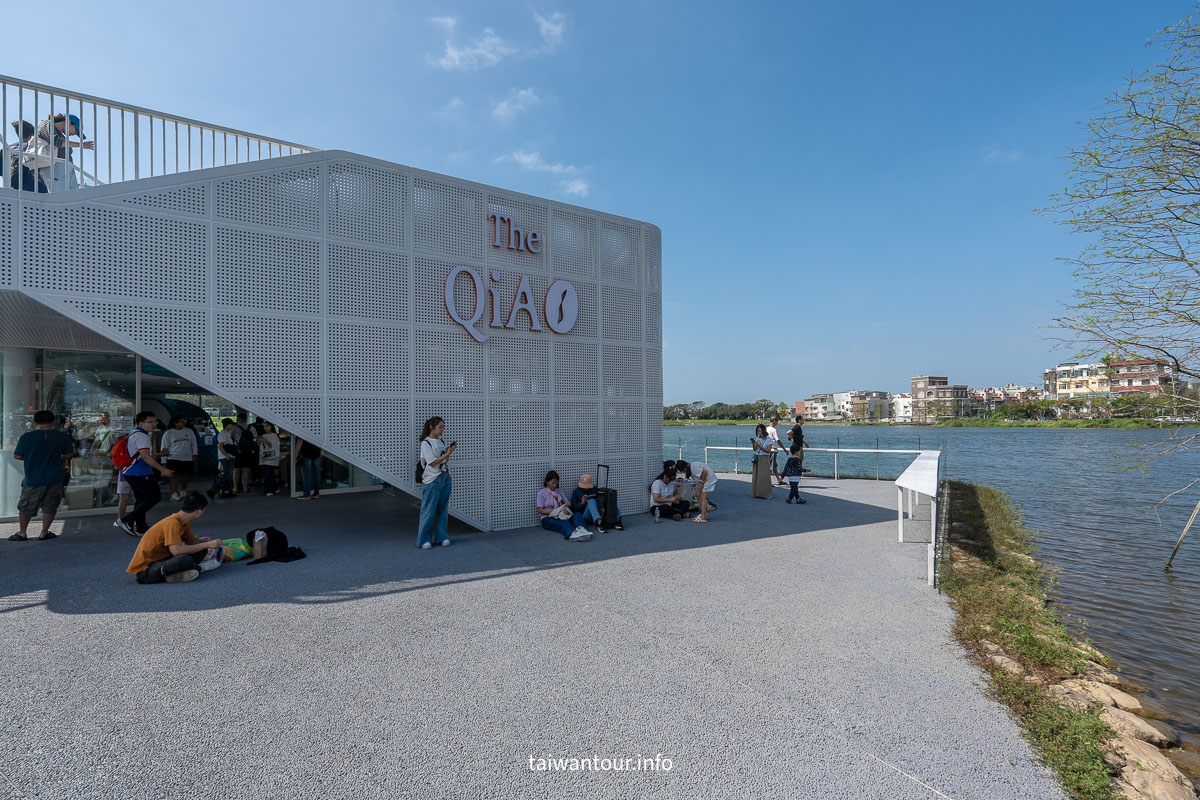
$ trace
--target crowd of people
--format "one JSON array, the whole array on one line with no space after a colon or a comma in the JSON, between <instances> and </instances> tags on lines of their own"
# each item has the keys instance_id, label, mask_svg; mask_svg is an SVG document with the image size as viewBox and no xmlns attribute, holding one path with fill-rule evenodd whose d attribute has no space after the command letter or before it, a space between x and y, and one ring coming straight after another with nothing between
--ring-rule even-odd
<instances>
[{"instance_id":1,"label":"crowd of people","mask_svg":"<svg viewBox=\"0 0 1200 800\"><path fill-rule=\"evenodd\" d=\"M73 149L95 150L95 144L84 135L80 118L76 115L59 113L48 116L36 126L25 120L10 122L18 140L5 146L8 156L8 186L13 189L41 193L49 193L74 189L80 185L74 166Z\"/></svg>"},{"instance_id":2,"label":"crowd of people","mask_svg":"<svg viewBox=\"0 0 1200 800\"><path fill-rule=\"evenodd\" d=\"M217 439L218 469L206 496L188 488L199 454L198 439L184 417L176 415L166 427L150 411L143 411L137 414L133 431L113 444L113 462L117 472L119 502L116 526L142 541L128 571L141 583L186 580L202 560L210 556L212 547L192 535L191 522L203 515L209 501L251 491L252 475L260 475L264 496L276 495L281 440L272 423L260 419L251 425L245 412L223 419ZM18 507L19 531L8 538L15 541L27 540L29 523L41 510L41 540L56 538L50 528L63 497L64 474L77 450L71 436L56 427L56 416L46 409L34 414L35 429L20 436L13 457L24 464L25 475ZM535 506L541 526L572 542L589 542L593 534L625 529L624 518L612 495L598 487L590 474L582 474L568 496L560 486L560 474L551 468L536 493ZM446 421L437 415L426 420L420 433L418 462L414 477L422 497L416 544L421 549L450 546L448 520L452 483L449 465L458 443L444 441ZM707 463L668 460L648 488L652 518L708 523L717 505L711 498L717 484L716 472ZM799 493L805 442L800 422L787 432L789 456L780 474L777 459L783 445L778 435L777 418L768 425L758 425L752 442L755 453L751 485L752 497L770 498L772 475L780 486L791 484L786 503L806 503ZM319 497L321 447L297 438L292 451L303 485L302 500ZM161 501L160 476L169 480L172 500L180 502L180 510L152 526L146 516Z\"/></svg>"}]
</instances>

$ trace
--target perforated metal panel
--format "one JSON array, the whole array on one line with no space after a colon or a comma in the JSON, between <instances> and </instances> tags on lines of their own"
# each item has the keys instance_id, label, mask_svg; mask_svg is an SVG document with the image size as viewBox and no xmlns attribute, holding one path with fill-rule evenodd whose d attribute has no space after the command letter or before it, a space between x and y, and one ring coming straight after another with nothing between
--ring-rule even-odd
<instances>
[{"instance_id":1,"label":"perforated metal panel","mask_svg":"<svg viewBox=\"0 0 1200 800\"><path fill-rule=\"evenodd\" d=\"M251 224L285 228L296 231L320 233L319 166L277 169L252 176L216 180L215 213L218 219Z\"/></svg>"},{"instance_id":2,"label":"perforated metal panel","mask_svg":"<svg viewBox=\"0 0 1200 800\"><path fill-rule=\"evenodd\" d=\"M500 194L488 193L485 229L488 245L485 249L488 267L529 271L545 271L549 270L547 253L549 236L549 213L547 205ZM539 234L538 253L509 248L510 244L523 246L531 231ZM501 222L490 219L493 214L510 220L507 226ZM498 239L500 246L493 246Z\"/></svg>"},{"instance_id":3,"label":"perforated metal panel","mask_svg":"<svg viewBox=\"0 0 1200 800\"><path fill-rule=\"evenodd\" d=\"M408 394L410 390L409 379L409 329L334 322L330 321L328 328L328 385L331 392L373 391Z\"/></svg>"},{"instance_id":4,"label":"perforated metal panel","mask_svg":"<svg viewBox=\"0 0 1200 800\"><path fill-rule=\"evenodd\" d=\"M644 225L643 230L644 252L643 262L645 273L645 285L648 290L655 292L661 291L661 235L655 226Z\"/></svg>"},{"instance_id":5,"label":"perforated metal panel","mask_svg":"<svg viewBox=\"0 0 1200 800\"><path fill-rule=\"evenodd\" d=\"M484 236L485 216L483 194L480 190L461 184L420 175L414 178L412 182L414 245L417 250L482 262L485 243Z\"/></svg>"},{"instance_id":6,"label":"perforated metal panel","mask_svg":"<svg viewBox=\"0 0 1200 800\"><path fill-rule=\"evenodd\" d=\"M0 286L13 286L13 261L12 257L15 211L14 204L7 202L0 202Z\"/></svg>"},{"instance_id":7,"label":"perforated metal panel","mask_svg":"<svg viewBox=\"0 0 1200 800\"><path fill-rule=\"evenodd\" d=\"M316 314L320 312L321 290L321 246L320 241L217 226L216 231L216 301L219 306L248 308L299 313Z\"/></svg>"},{"instance_id":8,"label":"perforated metal panel","mask_svg":"<svg viewBox=\"0 0 1200 800\"><path fill-rule=\"evenodd\" d=\"M25 204L21 253L25 270L24 286L34 290L79 293L99 298L118 296L135 299L170 302L207 302L207 282L196 279L206 272L208 251L207 230L203 223L148 215L132 209L85 207L56 208Z\"/></svg>"},{"instance_id":9,"label":"perforated metal panel","mask_svg":"<svg viewBox=\"0 0 1200 800\"><path fill-rule=\"evenodd\" d=\"M328 403L329 443L353 455L356 459L375 465L387 475L394 476L390 482L412 489L412 476L416 449L415 442L420 430L415 431L410 412L410 401L406 398L330 397Z\"/></svg>"},{"instance_id":10,"label":"perforated metal panel","mask_svg":"<svg viewBox=\"0 0 1200 800\"><path fill-rule=\"evenodd\" d=\"M466 334L459 331L425 330L419 329L414 332L414 364L419 366L413 371L413 392L436 394L482 394L485 390L484 351L468 340L469 344L462 341Z\"/></svg>"},{"instance_id":11,"label":"perforated metal panel","mask_svg":"<svg viewBox=\"0 0 1200 800\"><path fill-rule=\"evenodd\" d=\"M662 313L661 294L648 292L645 296L645 338L646 342L657 344L662 343Z\"/></svg>"},{"instance_id":12,"label":"perforated metal panel","mask_svg":"<svg viewBox=\"0 0 1200 800\"><path fill-rule=\"evenodd\" d=\"M299 433L308 438L319 442L325 438L320 398L311 398L288 396L246 395L244 404L258 415L286 429Z\"/></svg>"},{"instance_id":13,"label":"perforated metal panel","mask_svg":"<svg viewBox=\"0 0 1200 800\"><path fill-rule=\"evenodd\" d=\"M641 342L643 338L642 309L641 294L639 290L612 287L606 286L603 291L602 300L602 335L607 340L621 340Z\"/></svg>"},{"instance_id":14,"label":"perforated metal panel","mask_svg":"<svg viewBox=\"0 0 1200 800\"><path fill-rule=\"evenodd\" d=\"M604 398L643 398L645 394L643 354L642 348L623 345L605 343L603 350L602 389L601 393Z\"/></svg>"},{"instance_id":15,"label":"perforated metal panel","mask_svg":"<svg viewBox=\"0 0 1200 800\"><path fill-rule=\"evenodd\" d=\"M126 197L115 198L111 202L150 209L197 216L207 216L207 207L208 187L206 183L161 191L145 192Z\"/></svg>"},{"instance_id":16,"label":"perforated metal panel","mask_svg":"<svg viewBox=\"0 0 1200 800\"><path fill-rule=\"evenodd\" d=\"M555 373L555 394L560 397L589 397L599 395L599 348L596 343L583 341L555 340L554 345Z\"/></svg>"},{"instance_id":17,"label":"perforated metal panel","mask_svg":"<svg viewBox=\"0 0 1200 800\"><path fill-rule=\"evenodd\" d=\"M662 393L663 376L662 367L662 352L660 347L647 347L645 351L646 371L646 396L660 397Z\"/></svg>"},{"instance_id":18,"label":"perforated metal panel","mask_svg":"<svg viewBox=\"0 0 1200 800\"><path fill-rule=\"evenodd\" d=\"M404 323L409 317L409 298L410 283L408 255L330 243L328 247L328 294L329 314Z\"/></svg>"},{"instance_id":19,"label":"perforated metal panel","mask_svg":"<svg viewBox=\"0 0 1200 800\"><path fill-rule=\"evenodd\" d=\"M602 278L605 283L638 284L640 280L639 266L641 251L641 230L639 226L605 220L600 226L600 257Z\"/></svg>"},{"instance_id":20,"label":"perforated metal panel","mask_svg":"<svg viewBox=\"0 0 1200 800\"><path fill-rule=\"evenodd\" d=\"M551 391L551 340L545 337L497 337L488 350L488 394L493 395L549 395Z\"/></svg>"},{"instance_id":21,"label":"perforated metal panel","mask_svg":"<svg viewBox=\"0 0 1200 800\"><path fill-rule=\"evenodd\" d=\"M489 426L491 437L489 459L493 465L498 461L539 459L548 460L552 455L550 424L553 419L550 402L513 399L492 399L489 404Z\"/></svg>"},{"instance_id":22,"label":"perforated metal panel","mask_svg":"<svg viewBox=\"0 0 1200 800\"><path fill-rule=\"evenodd\" d=\"M601 421L600 404L594 401L576 401L559 400L555 405L554 431L555 435L555 456L559 459L595 458L601 451L600 440L600 425Z\"/></svg>"},{"instance_id":23,"label":"perforated metal panel","mask_svg":"<svg viewBox=\"0 0 1200 800\"><path fill-rule=\"evenodd\" d=\"M578 277L595 280L597 276L596 262L597 258L596 252L598 233L597 220L593 217L556 209L553 213L552 243L553 270L556 275Z\"/></svg>"},{"instance_id":24,"label":"perforated metal panel","mask_svg":"<svg viewBox=\"0 0 1200 800\"><path fill-rule=\"evenodd\" d=\"M102 325L110 331L122 334L124 338L154 350L163 361L201 373L207 372L207 314L203 310L184 307L147 307L132 308L126 304L64 298L62 302L69 316L76 318L84 317Z\"/></svg>"},{"instance_id":25,"label":"perforated metal panel","mask_svg":"<svg viewBox=\"0 0 1200 800\"><path fill-rule=\"evenodd\" d=\"M324 363L320 340L321 324L314 320L217 313L215 337L217 352L216 382L219 386L234 390L305 390L319 393Z\"/></svg>"},{"instance_id":26,"label":"perforated metal panel","mask_svg":"<svg viewBox=\"0 0 1200 800\"><path fill-rule=\"evenodd\" d=\"M327 165L329 172L327 193L328 235L401 248L406 246L407 240L405 219L408 200L408 176L401 171L389 170L354 162L338 162Z\"/></svg>"},{"instance_id":27,"label":"perforated metal panel","mask_svg":"<svg viewBox=\"0 0 1200 800\"><path fill-rule=\"evenodd\" d=\"M541 489L546 472L554 466L545 460L532 463L508 464L492 469L489 501L492 528L501 529L537 525L540 519L536 509L537 491ZM558 536L547 531L547 536Z\"/></svg>"},{"instance_id":28,"label":"perforated metal panel","mask_svg":"<svg viewBox=\"0 0 1200 800\"><path fill-rule=\"evenodd\" d=\"M605 454L644 452L644 405L640 403L606 401L603 405L603 445Z\"/></svg>"},{"instance_id":29,"label":"perforated metal panel","mask_svg":"<svg viewBox=\"0 0 1200 800\"><path fill-rule=\"evenodd\" d=\"M535 497L547 469L558 468L569 491L579 474L609 462L626 514L647 509L646 487L661 457L661 357L660 240L654 226L344 153L315 153L168 176L52 196L16 193L0 198L0 278L45 313L0 299L0 314L15 308L39 328L38 342L135 351L399 487L418 493L411 476L421 424L434 414L447 420L446 438L460 444L452 464L451 513L472 524L493 530L537 523ZM484 285L478 343L450 318L443 295L449 270L465 266L476 271ZM500 212L544 236L540 254L491 247L487 212ZM575 328L561 335L546 328L546 291L554 279L570 280L579 298ZM474 282L463 275L454 286L455 308L468 315L476 303ZM527 277L533 317L523 311L507 324L522 275ZM33 346L11 324L11 315L0 322L0 345ZM22 226L19 266L12 258L17 224Z\"/></svg>"}]
</instances>

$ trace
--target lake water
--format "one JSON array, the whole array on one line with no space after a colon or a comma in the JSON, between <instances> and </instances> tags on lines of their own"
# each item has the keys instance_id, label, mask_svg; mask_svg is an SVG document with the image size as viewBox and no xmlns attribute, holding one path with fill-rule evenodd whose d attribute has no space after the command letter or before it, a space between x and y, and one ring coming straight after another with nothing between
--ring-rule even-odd
<instances>
[{"instance_id":1,"label":"lake water","mask_svg":"<svg viewBox=\"0 0 1200 800\"><path fill-rule=\"evenodd\" d=\"M1178 715L1182 729L1200 736L1200 523L1188 535L1170 573L1162 569L1197 500L1200 487L1171 498L1154 508L1168 494L1200 476L1200 449L1187 450L1150 463L1145 471L1128 469L1137 444L1164 440L1171 432L1156 430L966 428L806 425L805 438L812 447L919 449L944 449L946 476L1007 491L1024 516L1028 526L1041 531L1039 550L1043 562L1059 571L1054 601L1087 629L1083 633L1121 665L1123 673L1144 686ZM704 446L748 446L753 426L664 427L664 458L704 459ZM843 455L839 466L842 476L895 478L914 456ZM805 461L818 474L832 475L832 455L812 452ZM709 463L721 472L733 470L733 453L710 451ZM749 452L738 453L739 469L747 471Z\"/></svg>"}]
</instances>

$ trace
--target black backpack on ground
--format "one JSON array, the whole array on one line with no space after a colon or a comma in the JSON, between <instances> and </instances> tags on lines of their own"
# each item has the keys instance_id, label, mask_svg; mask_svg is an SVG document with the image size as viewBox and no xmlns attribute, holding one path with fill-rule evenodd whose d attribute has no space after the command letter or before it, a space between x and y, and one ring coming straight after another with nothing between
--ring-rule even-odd
<instances>
[{"instance_id":1,"label":"black backpack on ground","mask_svg":"<svg viewBox=\"0 0 1200 800\"><path fill-rule=\"evenodd\" d=\"M619 518L617 495L617 490L609 488L609 465L597 464L597 487L596 500L602 523L605 527L615 526ZM603 484L601 487L600 476L601 469L603 469Z\"/></svg>"}]
</instances>

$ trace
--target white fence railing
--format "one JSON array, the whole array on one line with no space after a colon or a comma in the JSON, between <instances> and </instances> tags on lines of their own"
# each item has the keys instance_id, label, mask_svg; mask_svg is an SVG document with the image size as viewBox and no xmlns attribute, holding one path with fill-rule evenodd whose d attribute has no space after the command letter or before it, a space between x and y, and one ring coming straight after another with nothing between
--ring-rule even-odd
<instances>
[{"instance_id":1,"label":"white fence railing","mask_svg":"<svg viewBox=\"0 0 1200 800\"><path fill-rule=\"evenodd\" d=\"M870 454L918 454L929 451L902 449L859 448L822 448L804 447L804 453L821 452L833 454L834 474L834 480L840 479L840 454L845 453ZM735 446L713 446L705 445L705 461L708 462L709 451L734 451L735 459L734 470L735 474L739 473L737 456L737 452L754 452L756 448ZM776 452L786 456L787 450L781 450ZM877 479L879 478L878 461L877 462Z\"/></svg>"},{"instance_id":2,"label":"white fence railing","mask_svg":"<svg viewBox=\"0 0 1200 800\"><path fill-rule=\"evenodd\" d=\"M3 121L3 186L12 187L16 184L33 191L57 191L305 153L315 149L303 145L16 78L0 75L0 117ZM44 137L32 136L35 147L40 137L46 142L41 160L31 153L22 158L25 147L22 127L37 129L43 125ZM63 115L65 140L54 148L54 115ZM28 175L22 176L20 165L28 166L32 174L32 187ZM78 123L78 135L70 135L72 121ZM14 154L18 167L14 176Z\"/></svg>"},{"instance_id":3,"label":"white fence railing","mask_svg":"<svg viewBox=\"0 0 1200 800\"><path fill-rule=\"evenodd\" d=\"M904 543L904 520L913 518L914 506L920 504L922 496L927 498L930 505L930 539L927 552L927 581L930 586L935 585L939 506L941 451L922 450L865 448L814 448L804 447L805 453L814 452L832 453L834 458L834 480L840 479L839 455L843 453L912 454L917 456L895 481L898 495L898 541ZM752 447L705 446L705 462L709 461L709 451L756 451ZM735 453L735 474L737 470L736 452Z\"/></svg>"}]
</instances>

